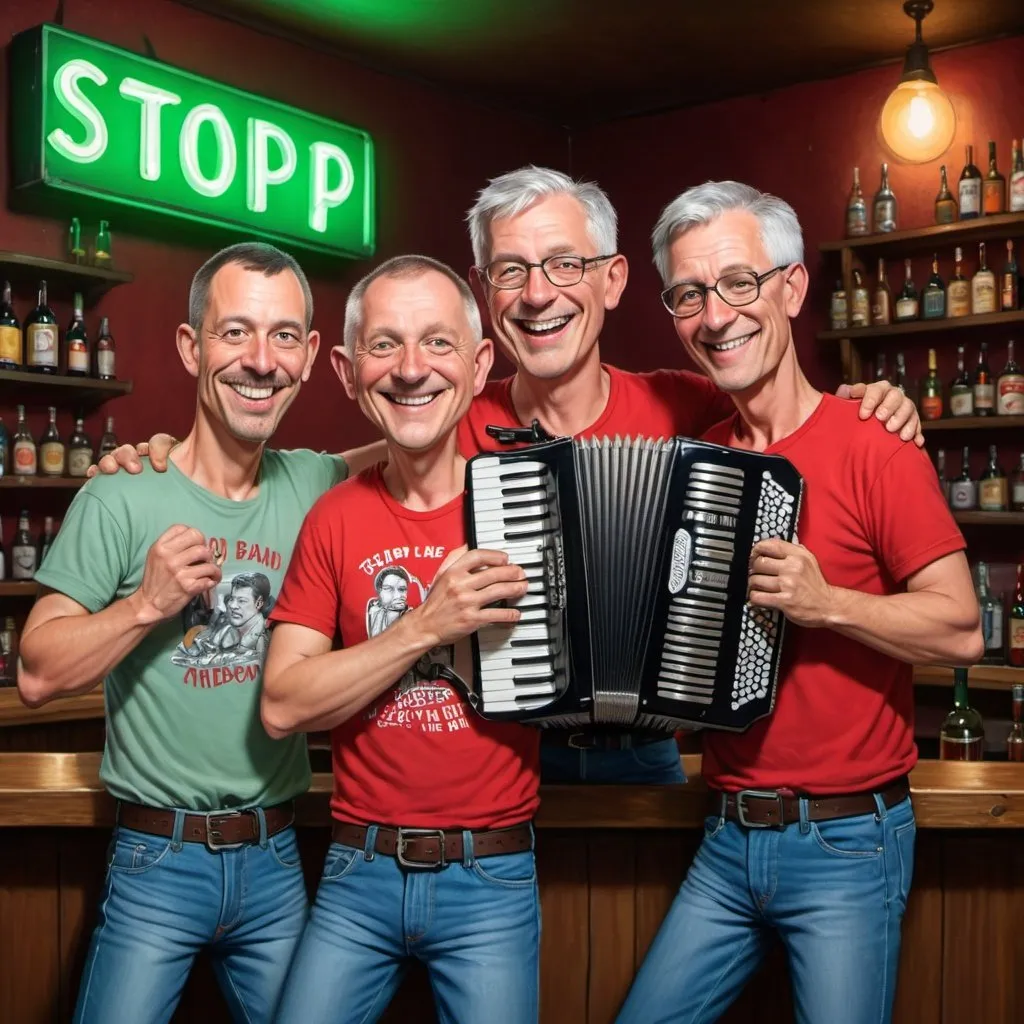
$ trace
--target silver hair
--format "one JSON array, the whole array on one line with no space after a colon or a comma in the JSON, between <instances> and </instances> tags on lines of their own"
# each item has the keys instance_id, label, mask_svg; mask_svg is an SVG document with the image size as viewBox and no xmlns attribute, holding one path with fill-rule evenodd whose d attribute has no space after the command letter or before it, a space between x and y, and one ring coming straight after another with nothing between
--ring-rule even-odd
<instances>
[{"instance_id":1,"label":"silver hair","mask_svg":"<svg viewBox=\"0 0 1024 1024\"><path fill-rule=\"evenodd\" d=\"M790 205L777 197L736 181L709 181L686 190L665 207L652 232L653 261L665 285L670 285L670 248L675 239L692 228L707 224L727 211L744 210L754 215L759 221L761 239L771 266L780 266L804 262L804 248L802 232L796 213Z\"/></svg>"},{"instance_id":2,"label":"silver hair","mask_svg":"<svg viewBox=\"0 0 1024 1024\"><path fill-rule=\"evenodd\" d=\"M204 263L194 276L191 284L189 296L189 325L198 333L202 327L208 304L210 287L213 278L220 269L229 264L238 264L246 270L259 272L268 277L272 277L286 270L290 270L298 280L304 297L306 331L310 329L313 317L313 298L306 275L294 257L270 244L255 241L239 243L222 249Z\"/></svg>"},{"instance_id":3,"label":"silver hair","mask_svg":"<svg viewBox=\"0 0 1024 1024\"><path fill-rule=\"evenodd\" d=\"M468 283L450 267L442 262L423 255L410 254L394 257L381 264L357 282L347 297L345 310L343 340L347 354L352 358L355 348L355 342L363 320L363 302L367 288L380 277L401 278L417 277L427 272L434 271L446 277L458 290L463 302L466 316L474 343L478 344L483 336L481 316L475 297Z\"/></svg>"},{"instance_id":4,"label":"silver hair","mask_svg":"<svg viewBox=\"0 0 1024 1024\"><path fill-rule=\"evenodd\" d=\"M482 267L489 257L489 227L494 219L514 216L524 211L539 200L550 196L569 195L580 203L586 215L588 233L600 256L617 252L617 214L605 192L595 183L574 180L564 173L552 169L529 165L490 180L489 184L478 193L476 201L466 216L476 266Z\"/></svg>"}]
</instances>

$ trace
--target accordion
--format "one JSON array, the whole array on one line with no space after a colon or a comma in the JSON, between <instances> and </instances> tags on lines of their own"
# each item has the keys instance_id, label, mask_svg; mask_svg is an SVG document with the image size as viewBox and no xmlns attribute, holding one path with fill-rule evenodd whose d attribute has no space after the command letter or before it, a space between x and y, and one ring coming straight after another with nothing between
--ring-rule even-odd
<instances>
[{"instance_id":1,"label":"accordion","mask_svg":"<svg viewBox=\"0 0 1024 1024\"><path fill-rule=\"evenodd\" d=\"M519 623L485 626L472 636L474 677L472 686L450 673L480 715L556 727L602 724L669 730L685 725L740 731L773 710L785 620L778 611L754 608L747 603L748 565L751 546L763 538L794 539L802 492L802 478L786 459L678 438L663 440L606 439L585 441L562 438L509 451L476 455L467 464L467 526L470 546L503 550L528 576L528 592L513 604L522 611Z\"/></svg>"}]
</instances>

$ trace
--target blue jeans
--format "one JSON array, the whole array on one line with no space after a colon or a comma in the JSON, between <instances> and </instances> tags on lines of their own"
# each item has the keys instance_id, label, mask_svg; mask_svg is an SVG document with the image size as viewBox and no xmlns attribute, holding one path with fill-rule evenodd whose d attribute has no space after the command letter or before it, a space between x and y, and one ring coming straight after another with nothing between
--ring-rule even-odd
<instances>
[{"instance_id":1,"label":"blue jeans","mask_svg":"<svg viewBox=\"0 0 1024 1024\"><path fill-rule=\"evenodd\" d=\"M479 1024L493 1020L502 1024L536 1024L539 1011L539 952L540 910L533 851L474 859L468 847L465 859L437 869L402 868L394 857L372 852L377 829L371 825L364 850L333 843L328 852L314 906L285 987L277 1024L369 1024L379 1018L397 989L411 957L426 964L440 1024Z\"/></svg>"},{"instance_id":2,"label":"blue jeans","mask_svg":"<svg viewBox=\"0 0 1024 1024\"><path fill-rule=\"evenodd\" d=\"M548 742L541 743L541 782L552 784L587 782L597 784L681 784L686 781L681 764L679 749L674 736L664 740L645 744L624 750L589 749L581 750Z\"/></svg>"},{"instance_id":3,"label":"blue jeans","mask_svg":"<svg viewBox=\"0 0 1024 1024\"><path fill-rule=\"evenodd\" d=\"M192 965L201 948L209 946L213 967L235 1022L272 1022L287 971L307 918L308 905L294 829L287 828L260 844L214 852L203 845L116 827L97 922L83 973L74 1019L75 1024L155 1024L171 1020ZM179 812L177 834L180 838L184 812Z\"/></svg>"},{"instance_id":4,"label":"blue jeans","mask_svg":"<svg viewBox=\"0 0 1024 1024\"><path fill-rule=\"evenodd\" d=\"M797 1024L885 1024L891 1017L900 947L900 930L912 877L916 827L909 798L887 810L877 797L878 813L816 823L805 821L779 829L750 829L714 816L706 820L704 838L686 878L640 970L619 1017L617 1024L711 1024L726 1010L761 963L772 930L782 939L789 963Z\"/></svg>"}]
</instances>

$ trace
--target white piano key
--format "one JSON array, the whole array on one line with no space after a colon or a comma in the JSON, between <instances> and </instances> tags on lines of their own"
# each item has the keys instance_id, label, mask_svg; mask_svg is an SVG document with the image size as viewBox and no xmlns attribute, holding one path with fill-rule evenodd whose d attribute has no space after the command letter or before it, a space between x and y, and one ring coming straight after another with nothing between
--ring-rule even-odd
<instances>
[{"instance_id":1,"label":"white piano key","mask_svg":"<svg viewBox=\"0 0 1024 1024\"><path fill-rule=\"evenodd\" d=\"M480 692L488 706L493 701L515 700L519 698L524 698L556 695L558 691L554 682L540 683L517 685L513 687L505 686L488 687L481 685Z\"/></svg>"}]
</instances>

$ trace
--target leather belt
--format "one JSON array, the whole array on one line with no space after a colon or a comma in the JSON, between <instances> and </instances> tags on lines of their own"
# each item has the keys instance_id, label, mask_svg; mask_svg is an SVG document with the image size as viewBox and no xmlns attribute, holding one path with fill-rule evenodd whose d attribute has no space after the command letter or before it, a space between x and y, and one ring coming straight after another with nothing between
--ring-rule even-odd
<instances>
[{"instance_id":1,"label":"leather belt","mask_svg":"<svg viewBox=\"0 0 1024 1024\"><path fill-rule=\"evenodd\" d=\"M254 808L235 810L213 811L206 813L185 813L182 841L203 843L213 850L231 849L258 842L260 838L259 820ZM119 801L117 822L120 826L161 837L173 837L175 810ZM264 809L268 838L291 826L294 820L294 803L290 801Z\"/></svg>"},{"instance_id":2,"label":"leather belt","mask_svg":"<svg viewBox=\"0 0 1024 1024\"><path fill-rule=\"evenodd\" d=\"M562 729L546 729L541 732L542 744L579 750L622 751L644 746L672 738L673 733L647 730L599 730L587 729L576 731L569 731Z\"/></svg>"},{"instance_id":3,"label":"leather belt","mask_svg":"<svg viewBox=\"0 0 1024 1024\"><path fill-rule=\"evenodd\" d=\"M745 790L733 793L712 790L709 794L709 814L722 817L750 828L781 828L800 821L800 802L803 798L807 803L807 821L821 821L855 816L877 812L875 792L865 792L818 797L787 794L775 791ZM911 793L907 776L901 776L877 792L887 809L905 799Z\"/></svg>"},{"instance_id":4,"label":"leather belt","mask_svg":"<svg viewBox=\"0 0 1024 1024\"><path fill-rule=\"evenodd\" d=\"M442 867L449 863L462 861L464 857L463 831L420 828L394 828L378 827L373 851L394 858L405 867L420 868ZM533 848L533 833L529 822L503 829L472 831L473 857L478 858L523 852ZM365 849L368 828L348 823L334 822L332 835L333 841L352 848Z\"/></svg>"}]
</instances>

